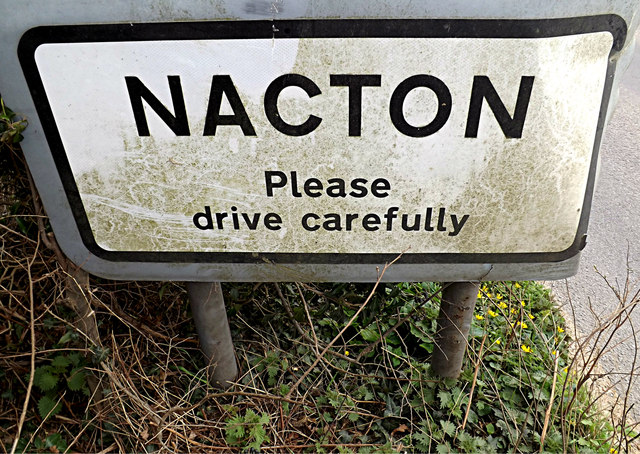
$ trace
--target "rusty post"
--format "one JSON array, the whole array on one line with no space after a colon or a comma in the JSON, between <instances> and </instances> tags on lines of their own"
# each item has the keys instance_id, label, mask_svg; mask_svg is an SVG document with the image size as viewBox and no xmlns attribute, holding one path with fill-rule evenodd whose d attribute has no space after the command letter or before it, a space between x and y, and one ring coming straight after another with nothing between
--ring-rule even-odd
<instances>
[{"instance_id":1,"label":"rusty post","mask_svg":"<svg viewBox=\"0 0 640 454\"><path fill-rule=\"evenodd\" d=\"M432 368L436 374L444 378L458 378L461 372L465 352L479 286L477 282L456 282L447 284L443 283L443 290L441 298L441 304L437 322L437 330L435 340L435 346L431 362Z\"/></svg>"}]
</instances>

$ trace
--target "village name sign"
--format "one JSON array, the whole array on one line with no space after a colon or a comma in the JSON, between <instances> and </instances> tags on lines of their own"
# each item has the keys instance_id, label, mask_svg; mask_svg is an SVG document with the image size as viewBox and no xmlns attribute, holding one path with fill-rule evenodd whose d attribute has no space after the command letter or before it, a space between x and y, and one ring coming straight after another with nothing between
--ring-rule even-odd
<instances>
[{"instance_id":1,"label":"village name sign","mask_svg":"<svg viewBox=\"0 0 640 454\"><path fill-rule=\"evenodd\" d=\"M599 148L617 55L625 41L626 23L616 15L598 15L576 18L540 19L320 19L199 21L35 26L21 34L18 50L21 69L38 114L29 127L45 133L48 155L31 161L37 184L59 186L63 195L43 196L66 254L96 274L114 278L123 269L131 278L177 278L191 280L376 280L375 268L403 254L391 279L441 280L443 273L460 280L491 278L555 278L572 274L584 243ZM31 140L43 144L41 135L25 140L27 150ZM57 174L48 175L52 162Z\"/></svg>"}]
</instances>

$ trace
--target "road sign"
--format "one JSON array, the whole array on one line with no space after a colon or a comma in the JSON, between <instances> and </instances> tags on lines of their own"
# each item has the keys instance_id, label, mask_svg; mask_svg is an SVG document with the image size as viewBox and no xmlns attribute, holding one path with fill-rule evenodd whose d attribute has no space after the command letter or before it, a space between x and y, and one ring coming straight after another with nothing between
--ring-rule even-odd
<instances>
[{"instance_id":1,"label":"road sign","mask_svg":"<svg viewBox=\"0 0 640 454\"><path fill-rule=\"evenodd\" d=\"M309 19L98 24L33 27L22 36L18 54L91 272L113 276L119 264L147 264L140 277L161 278L152 269L179 269L180 278L216 280L376 280L375 267L403 254L395 280L564 277L573 271L584 243L599 147L618 53L625 45L626 22L617 15L551 19Z\"/></svg>"}]
</instances>

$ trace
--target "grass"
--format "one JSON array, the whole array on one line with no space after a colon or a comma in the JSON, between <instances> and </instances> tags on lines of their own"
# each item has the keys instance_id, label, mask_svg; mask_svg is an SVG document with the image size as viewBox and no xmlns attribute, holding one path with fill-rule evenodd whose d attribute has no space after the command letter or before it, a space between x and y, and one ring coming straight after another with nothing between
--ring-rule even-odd
<instances>
[{"instance_id":1,"label":"grass","mask_svg":"<svg viewBox=\"0 0 640 454\"><path fill-rule=\"evenodd\" d=\"M223 287L241 374L236 384L223 392L208 385L184 286L177 283L117 282L91 278L85 286L59 255L16 145L23 123L3 107L0 190L0 384L0 449L6 452L217 452L260 450L266 452L623 452L631 450L636 434L627 414L628 404L614 412L593 388L597 381L597 360L639 299L636 291L619 292L621 307L589 336L580 342L569 338L564 320L544 285L532 282L488 282L481 285L462 375L458 380L439 380L430 369L440 288L438 283L403 283L380 285L345 283L227 284ZM80 323L69 282L77 283L97 330ZM367 297L370 301L354 319Z\"/></svg>"}]
</instances>

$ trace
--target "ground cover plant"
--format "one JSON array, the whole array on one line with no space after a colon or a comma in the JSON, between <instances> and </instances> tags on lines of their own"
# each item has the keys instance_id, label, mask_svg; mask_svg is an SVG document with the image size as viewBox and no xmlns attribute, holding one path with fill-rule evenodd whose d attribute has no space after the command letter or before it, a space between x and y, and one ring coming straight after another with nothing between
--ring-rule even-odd
<instances>
[{"instance_id":1,"label":"ground cover plant","mask_svg":"<svg viewBox=\"0 0 640 454\"><path fill-rule=\"evenodd\" d=\"M205 361L200 354L184 286L179 283L118 282L86 277L74 271L59 252L17 146L24 123L3 106L0 190L0 447L3 452L433 452L629 452L636 436L625 405L616 413L601 404L602 391L595 391L597 359L639 300L629 286L619 292L621 306L585 342L569 339L564 320L544 285L531 282L482 282L461 379L439 380L429 367L442 284L432 283L355 284L345 283L308 284L304 283L223 284L240 373L236 384L223 392L208 386ZM87 314L76 302L79 298L91 309Z\"/></svg>"}]
</instances>

